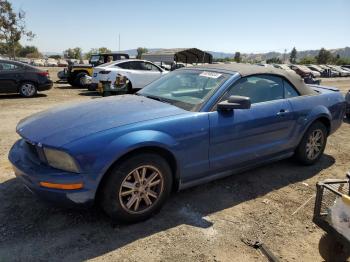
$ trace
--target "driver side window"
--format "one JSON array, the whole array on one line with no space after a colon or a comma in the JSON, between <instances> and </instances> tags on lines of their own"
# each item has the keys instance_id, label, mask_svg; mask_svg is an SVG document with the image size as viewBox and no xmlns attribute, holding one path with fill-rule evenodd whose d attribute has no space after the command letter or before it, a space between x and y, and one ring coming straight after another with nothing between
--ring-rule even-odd
<instances>
[{"instance_id":1,"label":"driver side window","mask_svg":"<svg viewBox=\"0 0 350 262\"><path fill-rule=\"evenodd\" d=\"M271 75L255 75L251 76L245 77L239 80L230 88L222 100L227 100L231 96L244 96L250 98L252 104L281 99L283 99L284 96L283 81L280 77Z\"/></svg>"}]
</instances>

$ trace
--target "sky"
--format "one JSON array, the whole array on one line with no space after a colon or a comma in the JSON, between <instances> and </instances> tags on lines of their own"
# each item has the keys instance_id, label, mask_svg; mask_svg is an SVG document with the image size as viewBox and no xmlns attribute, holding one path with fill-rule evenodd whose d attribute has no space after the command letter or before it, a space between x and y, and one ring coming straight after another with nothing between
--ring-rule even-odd
<instances>
[{"instance_id":1,"label":"sky","mask_svg":"<svg viewBox=\"0 0 350 262\"><path fill-rule=\"evenodd\" d=\"M22 44L36 45L41 52L60 52L71 47L81 47L85 53L92 48L106 47L114 51L119 51L118 35L120 35L120 51L139 47L156 48L173 48L194 47L205 50L225 52L259 53L272 51L283 52L286 48L288 53L294 46L299 50L318 49L322 47L329 49L350 46L350 0L344 0L202 0L174 0L170 1L162 0L129 0L125 1L117 0L8 0L13 4L14 10L22 10L26 12L26 20L27 28L36 34L36 38L30 42L22 40Z\"/></svg>"}]
</instances>

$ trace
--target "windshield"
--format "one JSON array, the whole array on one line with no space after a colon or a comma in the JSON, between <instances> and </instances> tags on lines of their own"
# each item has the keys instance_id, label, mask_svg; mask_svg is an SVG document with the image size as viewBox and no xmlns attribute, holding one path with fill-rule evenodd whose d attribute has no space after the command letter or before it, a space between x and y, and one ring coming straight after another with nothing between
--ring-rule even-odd
<instances>
[{"instance_id":1,"label":"windshield","mask_svg":"<svg viewBox=\"0 0 350 262\"><path fill-rule=\"evenodd\" d=\"M150 84L137 93L141 95L161 101L169 103L189 111L197 111L200 107L215 91L219 87L228 79L229 75L217 72L198 70L182 70L169 73L158 80Z\"/></svg>"},{"instance_id":2,"label":"windshield","mask_svg":"<svg viewBox=\"0 0 350 262\"><path fill-rule=\"evenodd\" d=\"M98 62L100 58L100 56L98 55L93 55L92 57L91 55L90 61L93 62Z\"/></svg>"}]
</instances>

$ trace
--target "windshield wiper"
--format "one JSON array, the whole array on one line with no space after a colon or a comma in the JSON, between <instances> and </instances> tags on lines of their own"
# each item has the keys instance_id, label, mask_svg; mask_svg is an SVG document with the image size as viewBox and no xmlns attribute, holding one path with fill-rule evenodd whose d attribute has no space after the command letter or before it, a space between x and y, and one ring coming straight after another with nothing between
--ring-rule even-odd
<instances>
[{"instance_id":1,"label":"windshield wiper","mask_svg":"<svg viewBox=\"0 0 350 262\"><path fill-rule=\"evenodd\" d=\"M142 95L144 96L150 99L151 99L165 103L170 104L172 103L169 101L156 96L148 95Z\"/></svg>"}]
</instances>

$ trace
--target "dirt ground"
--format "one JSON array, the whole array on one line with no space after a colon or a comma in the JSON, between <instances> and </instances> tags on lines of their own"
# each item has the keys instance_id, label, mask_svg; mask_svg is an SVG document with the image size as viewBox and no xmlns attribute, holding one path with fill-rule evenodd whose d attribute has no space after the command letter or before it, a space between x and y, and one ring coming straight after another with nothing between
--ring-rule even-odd
<instances>
[{"instance_id":1,"label":"dirt ground","mask_svg":"<svg viewBox=\"0 0 350 262\"><path fill-rule=\"evenodd\" d=\"M68 102L102 98L95 94L83 89L75 89L65 84L55 84L54 88L33 99L24 99L16 95L0 95L0 252L0 261L81 261L90 259L96 261L267 261L266 257L259 251L246 244L260 240L282 261L321 261L318 250L318 242L323 232L312 223L312 217L316 182L328 178L343 178L350 167L350 122L345 121L340 129L329 138L325 154L317 165L307 167L301 166L291 160L285 160L174 194L159 214L148 221L133 225L113 225L107 217L97 210L70 210L53 207L42 202L25 189L23 185L15 178L7 158L8 151L18 137L14 129L19 120L36 112ZM339 87L343 93L350 89L350 78L322 80L324 84ZM51 76L55 81L57 69L50 69ZM294 212L309 199L305 206Z\"/></svg>"}]
</instances>

